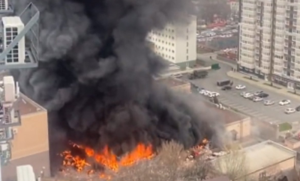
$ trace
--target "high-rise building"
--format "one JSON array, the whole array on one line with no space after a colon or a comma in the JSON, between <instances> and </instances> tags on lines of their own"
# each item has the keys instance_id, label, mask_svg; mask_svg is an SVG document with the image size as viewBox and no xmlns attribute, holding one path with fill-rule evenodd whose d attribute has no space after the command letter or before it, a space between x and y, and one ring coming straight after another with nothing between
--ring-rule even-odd
<instances>
[{"instance_id":1,"label":"high-rise building","mask_svg":"<svg viewBox=\"0 0 300 181\"><path fill-rule=\"evenodd\" d=\"M267 0L263 1L259 0L243 0L242 2L240 26L239 51L238 68L239 70L254 74L261 78L293 88L300 88L300 29L298 15L298 10L300 7L299 0Z\"/></svg>"},{"instance_id":2,"label":"high-rise building","mask_svg":"<svg viewBox=\"0 0 300 181\"><path fill-rule=\"evenodd\" d=\"M0 10L8 10L8 0L0 0Z\"/></svg>"},{"instance_id":3,"label":"high-rise building","mask_svg":"<svg viewBox=\"0 0 300 181\"><path fill-rule=\"evenodd\" d=\"M161 56L163 58L168 61L176 64L183 68L184 68L195 63L197 56L197 27L197 22L195 16L191 16L189 24L185 25L179 24L173 25L175 24L170 24L166 26L163 30L152 30L148 36L148 40L154 44L154 52Z\"/></svg>"},{"instance_id":4,"label":"high-rise building","mask_svg":"<svg viewBox=\"0 0 300 181\"><path fill-rule=\"evenodd\" d=\"M13 17L2 17L2 21L3 25L2 24L3 30L3 47L4 49L9 46L9 45L24 28L24 24L20 18L21 17L15 16ZM25 38L23 37L19 42L9 53L5 58L5 63L8 64L17 64L24 63L25 59Z\"/></svg>"}]
</instances>

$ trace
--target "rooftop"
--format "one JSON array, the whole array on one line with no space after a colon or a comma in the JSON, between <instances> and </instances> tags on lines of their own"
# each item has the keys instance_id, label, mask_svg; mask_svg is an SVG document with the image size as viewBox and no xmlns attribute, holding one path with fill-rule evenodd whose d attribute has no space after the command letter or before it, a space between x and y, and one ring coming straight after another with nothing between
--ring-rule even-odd
<instances>
[{"instance_id":1,"label":"rooftop","mask_svg":"<svg viewBox=\"0 0 300 181\"><path fill-rule=\"evenodd\" d=\"M210 179L204 180L207 181L230 181L230 179L226 176L219 176L221 177L217 177Z\"/></svg>"},{"instance_id":2,"label":"rooftop","mask_svg":"<svg viewBox=\"0 0 300 181\"><path fill-rule=\"evenodd\" d=\"M296 156L296 152L275 142L268 140L263 142L247 147L242 150L239 152L245 154L245 163L247 163L247 174L250 174L262 169L275 165L278 163L286 160ZM226 172L226 162L225 164L226 157L230 156L226 155L216 159L222 162L221 163L221 165L225 167L224 168L220 168L225 172ZM222 164L222 163L223 158L224 160L224 164Z\"/></svg>"},{"instance_id":3,"label":"rooftop","mask_svg":"<svg viewBox=\"0 0 300 181\"><path fill-rule=\"evenodd\" d=\"M166 77L164 78L158 79L157 82L159 82L171 87L179 86L181 85L188 84L188 83L177 79L172 77Z\"/></svg>"},{"instance_id":4,"label":"rooftop","mask_svg":"<svg viewBox=\"0 0 300 181\"><path fill-rule=\"evenodd\" d=\"M229 110L225 110L217 108L214 104L210 103L205 103L206 106L214 110L220 117L224 122L225 124L229 124L234 122L239 121L247 117L248 116L243 115L233 111Z\"/></svg>"},{"instance_id":5,"label":"rooftop","mask_svg":"<svg viewBox=\"0 0 300 181\"><path fill-rule=\"evenodd\" d=\"M5 27L7 26L11 27L9 26L18 26L23 25L24 27L24 25L20 17L18 16L4 16L6 17L2 17L2 20L3 24Z\"/></svg>"},{"instance_id":6,"label":"rooftop","mask_svg":"<svg viewBox=\"0 0 300 181\"><path fill-rule=\"evenodd\" d=\"M42 111L46 111L45 109L26 96L22 94L20 94L20 97L18 101L19 105L18 103L20 113L22 116L27 115L38 112Z\"/></svg>"}]
</instances>

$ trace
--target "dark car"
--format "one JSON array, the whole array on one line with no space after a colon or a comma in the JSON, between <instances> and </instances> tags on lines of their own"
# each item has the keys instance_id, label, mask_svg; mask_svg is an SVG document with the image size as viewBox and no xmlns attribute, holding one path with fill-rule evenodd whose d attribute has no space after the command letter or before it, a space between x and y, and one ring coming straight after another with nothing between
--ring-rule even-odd
<instances>
[{"instance_id":1,"label":"dark car","mask_svg":"<svg viewBox=\"0 0 300 181\"><path fill-rule=\"evenodd\" d=\"M296 111L300 111L300 106L298 106L294 109L296 109Z\"/></svg>"},{"instance_id":2,"label":"dark car","mask_svg":"<svg viewBox=\"0 0 300 181\"><path fill-rule=\"evenodd\" d=\"M257 97L263 98L267 98L269 95L266 93L262 92L256 96L259 96Z\"/></svg>"},{"instance_id":3,"label":"dark car","mask_svg":"<svg viewBox=\"0 0 300 181\"><path fill-rule=\"evenodd\" d=\"M217 86L224 86L228 85L232 83L230 80L222 80L224 81L219 81L217 82Z\"/></svg>"},{"instance_id":4,"label":"dark car","mask_svg":"<svg viewBox=\"0 0 300 181\"><path fill-rule=\"evenodd\" d=\"M221 90L225 90L223 91L227 90L231 90L233 88L230 86L225 86L221 88L223 89Z\"/></svg>"}]
</instances>

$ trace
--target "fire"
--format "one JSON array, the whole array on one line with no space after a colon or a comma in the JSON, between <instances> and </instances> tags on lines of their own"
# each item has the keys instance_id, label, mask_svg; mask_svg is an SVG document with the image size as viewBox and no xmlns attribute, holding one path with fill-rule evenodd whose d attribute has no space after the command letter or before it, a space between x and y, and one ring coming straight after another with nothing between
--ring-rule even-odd
<instances>
[{"instance_id":1,"label":"fire","mask_svg":"<svg viewBox=\"0 0 300 181\"><path fill-rule=\"evenodd\" d=\"M139 143L134 150L128 153L119 159L117 155L114 154L110 148L106 146L100 151L96 151L89 147L85 147L81 145L72 144L73 148L76 148L80 150L84 153L84 156L74 155L70 150L62 152L60 155L63 157L63 166L69 166L75 168L79 172L80 172L87 168L89 169L88 174L91 175L95 172L89 163L88 164L87 158L93 158L97 164L101 165L106 168L110 169L114 171L118 171L120 167L129 166L133 165L138 161L152 158L154 154L152 146ZM102 173L99 178L110 179L110 177Z\"/></svg>"}]
</instances>

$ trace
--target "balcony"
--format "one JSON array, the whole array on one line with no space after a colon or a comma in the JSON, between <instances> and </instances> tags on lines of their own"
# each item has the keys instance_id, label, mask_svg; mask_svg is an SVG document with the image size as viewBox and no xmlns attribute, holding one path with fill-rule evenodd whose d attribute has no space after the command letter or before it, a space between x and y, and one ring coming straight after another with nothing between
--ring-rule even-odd
<instances>
[{"instance_id":1,"label":"balcony","mask_svg":"<svg viewBox=\"0 0 300 181\"><path fill-rule=\"evenodd\" d=\"M11 158L11 147L10 143L0 143L0 153L1 161L1 165L5 165L8 164L8 163Z\"/></svg>"},{"instance_id":2,"label":"balcony","mask_svg":"<svg viewBox=\"0 0 300 181\"><path fill-rule=\"evenodd\" d=\"M9 127L10 128L0 128L0 141L11 141L14 137L14 135L13 128Z\"/></svg>"}]
</instances>

